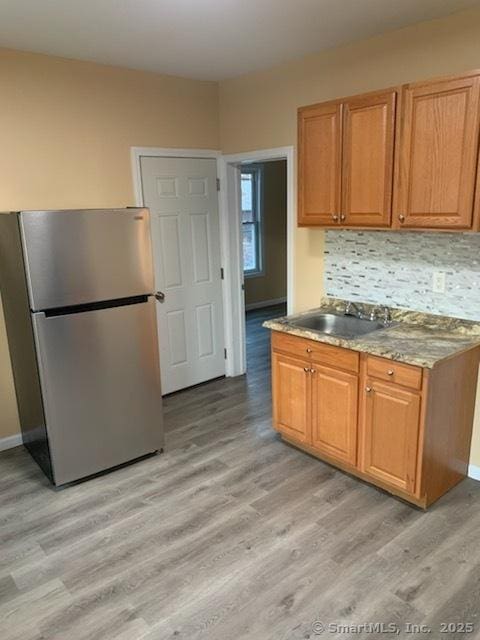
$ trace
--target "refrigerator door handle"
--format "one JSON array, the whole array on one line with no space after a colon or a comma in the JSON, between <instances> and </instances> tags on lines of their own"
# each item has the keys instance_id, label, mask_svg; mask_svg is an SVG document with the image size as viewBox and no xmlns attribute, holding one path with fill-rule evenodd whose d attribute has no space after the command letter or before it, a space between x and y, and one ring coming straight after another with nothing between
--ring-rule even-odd
<instances>
[{"instance_id":1,"label":"refrigerator door handle","mask_svg":"<svg viewBox=\"0 0 480 640\"><path fill-rule=\"evenodd\" d=\"M165 295L163 292L159 291L155 293L155 296L156 300L160 302L164 302L165 300Z\"/></svg>"}]
</instances>

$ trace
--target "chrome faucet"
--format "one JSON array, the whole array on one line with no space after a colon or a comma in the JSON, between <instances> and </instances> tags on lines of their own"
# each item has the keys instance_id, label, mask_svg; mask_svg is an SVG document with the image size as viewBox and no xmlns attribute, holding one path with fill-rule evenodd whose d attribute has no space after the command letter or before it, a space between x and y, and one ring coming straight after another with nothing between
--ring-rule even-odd
<instances>
[{"instance_id":1,"label":"chrome faucet","mask_svg":"<svg viewBox=\"0 0 480 640\"><path fill-rule=\"evenodd\" d=\"M372 309L370 316L370 320L374 320L378 319L386 326L392 322L390 309L386 306L377 306Z\"/></svg>"},{"instance_id":2,"label":"chrome faucet","mask_svg":"<svg viewBox=\"0 0 480 640\"><path fill-rule=\"evenodd\" d=\"M381 308L380 306L381 315L381 319L384 325L388 325L391 324L392 320L391 313L390 309L386 306L382 306Z\"/></svg>"},{"instance_id":3,"label":"chrome faucet","mask_svg":"<svg viewBox=\"0 0 480 640\"><path fill-rule=\"evenodd\" d=\"M349 301L348 301L345 308L344 315L357 317L358 318L365 318L364 314L356 303Z\"/></svg>"},{"instance_id":4,"label":"chrome faucet","mask_svg":"<svg viewBox=\"0 0 480 640\"><path fill-rule=\"evenodd\" d=\"M360 319L368 319L371 321L379 320L386 326L392 322L390 309L386 306L377 306L372 308L370 313L368 314L363 310L354 302L348 301L345 307L344 315L356 317Z\"/></svg>"}]
</instances>

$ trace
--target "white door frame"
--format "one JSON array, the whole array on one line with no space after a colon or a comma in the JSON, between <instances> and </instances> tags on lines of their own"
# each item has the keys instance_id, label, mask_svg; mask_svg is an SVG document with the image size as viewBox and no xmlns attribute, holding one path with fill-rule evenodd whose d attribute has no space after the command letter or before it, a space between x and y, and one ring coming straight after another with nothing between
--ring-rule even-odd
<instances>
[{"instance_id":1,"label":"white door frame","mask_svg":"<svg viewBox=\"0 0 480 640\"><path fill-rule=\"evenodd\" d=\"M221 240L221 259L224 271L222 290L224 310L224 332L225 346L227 351L225 372L227 376L235 376L244 374L246 370L245 331L245 307L243 289L244 277L241 235L240 182L238 168L241 164L285 159L287 163L287 289L288 313L292 312L294 305L293 293L294 289L294 245L295 223L294 196L294 146L289 146L227 155L222 155L220 151L208 149L188 149L145 147L131 147L131 162L135 202L135 206L144 206L141 176L141 156L153 157L204 158L217 159L217 175L220 180L219 203L220 236Z\"/></svg>"},{"instance_id":2,"label":"white door frame","mask_svg":"<svg viewBox=\"0 0 480 640\"><path fill-rule=\"evenodd\" d=\"M224 232L222 239L224 243L224 251L226 271L227 295L224 299L226 305L225 309L226 325L227 354L231 354L227 375L243 375L246 371L245 306L243 287L244 283L241 226L240 173L238 169L240 165L255 162L263 162L286 159L287 166L287 312L292 313L294 306L294 245L295 223L294 192L294 146L265 149L220 156L218 164L221 187L220 196L220 209Z\"/></svg>"}]
</instances>

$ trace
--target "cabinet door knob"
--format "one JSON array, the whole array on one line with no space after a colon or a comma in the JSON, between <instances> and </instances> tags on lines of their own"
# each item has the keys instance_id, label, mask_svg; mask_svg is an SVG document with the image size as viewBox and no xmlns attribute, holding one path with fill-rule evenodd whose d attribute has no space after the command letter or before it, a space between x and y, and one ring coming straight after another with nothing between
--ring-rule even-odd
<instances>
[{"instance_id":1,"label":"cabinet door knob","mask_svg":"<svg viewBox=\"0 0 480 640\"><path fill-rule=\"evenodd\" d=\"M368 386L367 385L365 389L366 393L371 393L372 391L372 387Z\"/></svg>"},{"instance_id":2,"label":"cabinet door knob","mask_svg":"<svg viewBox=\"0 0 480 640\"><path fill-rule=\"evenodd\" d=\"M400 213L398 217L400 222L403 223L405 220L405 215L401 214Z\"/></svg>"},{"instance_id":3,"label":"cabinet door knob","mask_svg":"<svg viewBox=\"0 0 480 640\"><path fill-rule=\"evenodd\" d=\"M387 372L387 373L389 376L393 376L394 374L394 370L390 369Z\"/></svg>"},{"instance_id":4,"label":"cabinet door knob","mask_svg":"<svg viewBox=\"0 0 480 640\"><path fill-rule=\"evenodd\" d=\"M342 222L346 220L346 216L345 214L341 214L340 219Z\"/></svg>"},{"instance_id":5,"label":"cabinet door knob","mask_svg":"<svg viewBox=\"0 0 480 640\"><path fill-rule=\"evenodd\" d=\"M336 222L339 220L339 216L336 214L332 214L333 221Z\"/></svg>"},{"instance_id":6,"label":"cabinet door knob","mask_svg":"<svg viewBox=\"0 0 480 640\"><path fill-rule=\"evenodd\" d=\"M306 348L306 352L308 353L312 353L313 350L310 348Z\"/></svg>"},{"instance_id":7,"label":"cabinet door knob","mask_svg":"<svg viewBox=\"0 0 480 640\"><path fill-rule=\"evenodd\" d=\"M304 367L304 371L307 373L311 372L310 371L310 368L308 367Z\"/></svg>"},{"instance_id":8,"label":"cabinet door knob","mask_svg":"<svg viewBox=\"0 0 480 640\"><path fill-rule=\"evenodd\" d=\"M316 370L312 368L310 369L310 373L314 374L315 372L316 374Z\"/></svg>"}]
</instances>

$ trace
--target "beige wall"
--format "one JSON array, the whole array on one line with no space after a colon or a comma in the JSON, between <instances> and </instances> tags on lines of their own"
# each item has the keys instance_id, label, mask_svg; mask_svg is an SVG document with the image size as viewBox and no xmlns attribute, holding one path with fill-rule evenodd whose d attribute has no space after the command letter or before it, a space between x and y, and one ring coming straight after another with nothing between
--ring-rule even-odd
<instances>
[{"instance_id":1,"label":"beige wall","mask_svg":"<svg viewBox=\"0 0 480 640\"><path fill-rule=\"evenodd\" d=\"M226 81L220 84L220 138L222 150L228 153L290 145L296 144L296 108L302 105L377 89L408 81L453 73L480 67L480 9L475 9L453 15L444 19L423 23L367 40L311 56L262 72ZM319 230L297 229L295 240L295 305L298 310L316 306L323 292L323 232ZM479 402L471 461L480 467L480 406Z\"/></svg>"},{"instance_id":2,"label":"beige wall","mask_svg":"<svg viewBox=\"0 0 480 640\"><path fill-rule=\"evenodd\" d=\"M274 299L285 298L287 293L287 252L286 235L287 213L286 160L273 161L275 162L255 163L262 167L262 218L264 246L264 275L245 278L245 304L257 303Z\"/></svg>"},{"instance_id":3,"label":"beige wall","mask_svg":"<svg viewBox=\"0 0 480 640\"><path fill-rule=\"evenodd\" d=\"M130 146L141 146L204 148L218 148L218 92L216 83L194 81L99 65L0 49L0 84L2 92L0 107L0 211L35 208L106 207L134 205L130 160ZM0 438L19 432L18 422L2 313L0 307Z\"/></svg>"}]
</instances>

